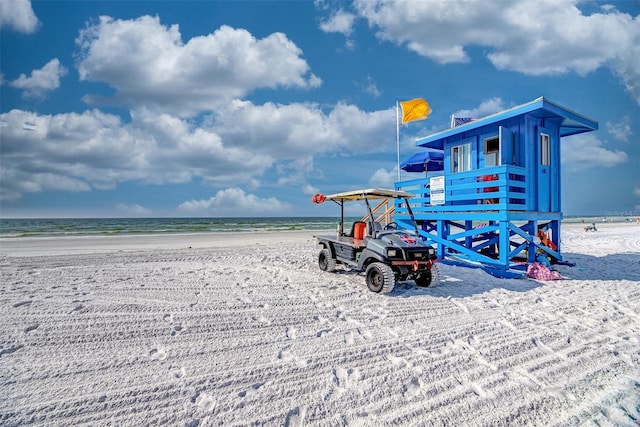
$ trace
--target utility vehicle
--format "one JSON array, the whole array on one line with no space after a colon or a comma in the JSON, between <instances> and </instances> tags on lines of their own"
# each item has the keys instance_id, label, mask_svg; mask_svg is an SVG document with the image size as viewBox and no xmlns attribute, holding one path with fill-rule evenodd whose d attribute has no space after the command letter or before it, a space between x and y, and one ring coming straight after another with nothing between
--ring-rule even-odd
<instances>
[{"instance_id":1,"label":"utility vehicle","mask_svg":"<svg viewBox=\"0 0 640 427\"><path fill-rule=\"evenodd\" d=\"M364 272L367 286L372 292L388 294L393 290L397 282L412 280L419 286L428 286L435 283L440 279L436 263L437 259L434 248L425 244L419 235L416 223L408 201L415 194L404 192L381 189L364 189L328 195L317 194L312 197L313 203L334 202L340 206L341 216L335 235L314 236L321 249L318 256L318 264L321 271L332 272L340 265L359 272ZM414 229L401 229L391 219L389 210L375 219L374 214L380 207L398 201L405 204L413 221ZM344 229L344 218L345 202L362 202L366 203L367 215L360 221L355 221L347 233ZM379 206L372 210L370 200L380 200Z\"/></svg>"}]
</instances>

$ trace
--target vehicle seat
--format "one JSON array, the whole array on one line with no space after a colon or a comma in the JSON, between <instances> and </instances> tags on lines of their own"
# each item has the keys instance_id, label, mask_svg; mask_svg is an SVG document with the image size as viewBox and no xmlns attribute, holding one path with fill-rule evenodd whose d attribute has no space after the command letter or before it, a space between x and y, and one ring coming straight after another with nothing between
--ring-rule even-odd
<instances>
[{"instance_id":1,"label":"vehicle seat","mask_svg":"<svg viewBox=\"0 0 640 427\"><path fill-rule=\"evenodd\" d=\"M358 221L353 224L352 235L354 239L362 240L364 238L366 227L366 223L361 221Z\"/></svg>"}]
</instances>

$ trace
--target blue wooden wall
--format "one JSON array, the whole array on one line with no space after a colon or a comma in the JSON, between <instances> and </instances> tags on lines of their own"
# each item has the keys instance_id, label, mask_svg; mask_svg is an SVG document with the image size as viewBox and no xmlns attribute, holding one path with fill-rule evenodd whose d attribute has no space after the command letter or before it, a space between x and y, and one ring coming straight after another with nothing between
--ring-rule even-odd
<instances>
[{"instance_id":1,"label":"blue wooden wall","mask_svg":"<svg viewBox=\"0 0 640 427\"><path fill-rule=\"evenodd\" d=\"M437 244L439 256L462 258L505 270L520 262L524 252L528 262L533 262L537 253L544 252L554 260L561 260L560 243L560 223L562 218L561 195L561 137L596 130L597 122L582 116L544 98L539 98L531 102L482 119L417 140L416 145L444 151L444 171L425 177L421 176L396 183L394 188L416 194L410 204L424 238ZM471 167L469 171L457 172L452 171L452 147L471 142ZM444 204L434 204L431 191L432 179L437 176L444 181ZM493 162L484 152L484 141L499 136L499 160ZM400 204L396 205L395 221L410 227L407 207ZM542 229L548 236L551 246L540 245L539 233Z\"/></svg>"}]
</instances>

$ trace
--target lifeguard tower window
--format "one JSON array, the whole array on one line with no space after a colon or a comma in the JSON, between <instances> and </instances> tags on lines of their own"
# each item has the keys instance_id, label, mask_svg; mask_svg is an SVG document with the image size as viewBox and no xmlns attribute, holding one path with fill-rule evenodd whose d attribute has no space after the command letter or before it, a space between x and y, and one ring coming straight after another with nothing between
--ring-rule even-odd
<instances>
[{"instance_id":1,"label":"lifeguard tower window","mask_svg":"<svg viewBox=\"0 0 640 427\"><path fill-rule=\"evenodd\" d=\"M544 133L540 133L540 147L541 151L540 156L541 165L546 166L551 166L550 141L550 136Z\"/></svg>"},{"instance_id":2,"label":"lifeguard tower window","mask_svg":"<svg viewBox=\"0 0 640 427\"><path fill-rule=\"evenodd\" d=\"M485 166L487 167L496 166L500 164L500 141L499 137L492 137L484 140L484 146Z\"/></svg>"},{"instance_id":3,"label":"lifeguard tower window","mask_svg":"<svg viewBox=\"0 0 640 427\"><path fill-rule=\"evenodd\" d=\"M451 165L453 173L459 172L463 172L471 170L471 143L467 143L461 145L455 146L451 148L451 157L452 161Z\"/></svg>"}]
</instances>

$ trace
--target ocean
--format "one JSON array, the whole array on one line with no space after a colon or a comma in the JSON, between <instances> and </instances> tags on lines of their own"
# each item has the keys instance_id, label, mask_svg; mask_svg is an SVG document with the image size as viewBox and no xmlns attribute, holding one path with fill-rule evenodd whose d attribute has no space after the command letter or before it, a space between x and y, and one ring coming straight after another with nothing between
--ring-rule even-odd
<instances>
[{"instance_id":1,"label":"ocean","mask_svg":"<svg viewBox=\"0 0 640 427\"><path fill-rule=\"evenodd\" d=\"M332 217L266 217L264 218L91 218L55 219L0 219L0 238L49 237L112 235L127 235L193 233L262 232L283 231L294 231L335 229L339 219ZM351 217L350 221L357 220Z\"/></svg>"},{"instance_id":2,"label":"ocean","mask_svg":"<svg viewBox=\"0 0 640 427\"><path fill-rule=\"evenodd\" d=\"M0 219L0 238L49 237L115 235L127 235L191 233L265 232L280 231L335 230L339 219L335 217L257 217L255 218L116 218L30 219ZM582 222L589 223L593 222L598 223L602 222L603 217L587 217L573 216L564 218L563 222L571 223ZM345 227L349 227L351 223L360 218L345 218ZM606 219L616 222L628 220L623 217Z\"/></svg>"}]
</instances>

